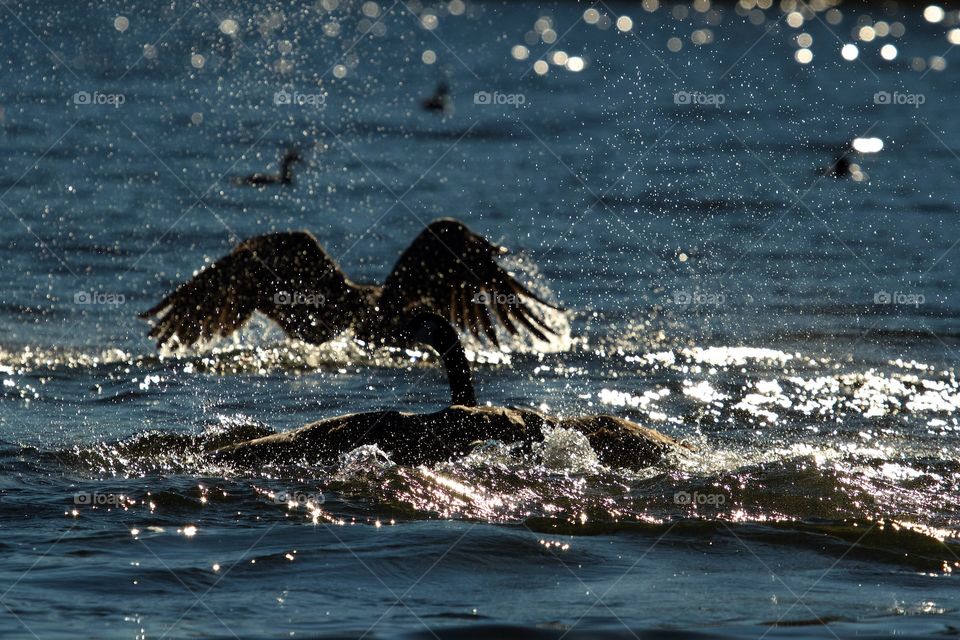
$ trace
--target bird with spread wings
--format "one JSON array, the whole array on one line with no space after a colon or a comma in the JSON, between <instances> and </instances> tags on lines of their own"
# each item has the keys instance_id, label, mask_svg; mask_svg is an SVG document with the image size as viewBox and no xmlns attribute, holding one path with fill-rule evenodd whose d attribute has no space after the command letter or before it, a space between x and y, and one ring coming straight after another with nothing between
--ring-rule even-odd
<instances>
[{"instance_id":1,"label":"bird with spread wings","mask_svg":"<svg viewBox=\"0 0 960 640\"><path fill-rule=\"evenodd\" d=\"M544 319L545 308L561 310L529 289L498 263L496 257L508 251L493 244L455 219L445 218L432 221L403 253L382 286L352 282L310 233L303 231L268 234L245 240L230 253L195 275L140 316L145 319L155 318L150 334L159 347L189 347L235 333L257 310L273 320L291 337L313 344L322 344L351 328L358 338L373 342L388 338L398 324L415 312L431 311L447 318L459 329L499 346L498 326L511 336L526 332L545 342L556 333Z\"/></svg>"}]
</instances>

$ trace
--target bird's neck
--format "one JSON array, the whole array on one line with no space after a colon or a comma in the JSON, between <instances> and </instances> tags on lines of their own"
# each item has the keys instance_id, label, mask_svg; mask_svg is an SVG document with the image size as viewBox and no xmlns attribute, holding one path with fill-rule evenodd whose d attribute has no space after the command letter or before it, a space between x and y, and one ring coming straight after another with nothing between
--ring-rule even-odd
<instances>
[{"instance_id":1,"label":"bird's neck","mask_svg":"<svg viewBox=\"0 0 960 640\"><path fill-rule=\"evenodd\" d=\"M282 166L281 175L283 182L288 183L292 182L293 176L293 172L292 168L293 160L289 159L284 159Z\"/></svg>"},{"instance_id":2,"label":"bird's neck","mask_svg":"<svg viewBox=\"0 0 960 640\"><path fill-rule=\"evenodd\" d=\"M446 324L442 334L433 346L440 356L447 374L451 390L451 404L472 407L477 405L476 397L469 363L457 332Z\"/></svg>"}]
</instances>

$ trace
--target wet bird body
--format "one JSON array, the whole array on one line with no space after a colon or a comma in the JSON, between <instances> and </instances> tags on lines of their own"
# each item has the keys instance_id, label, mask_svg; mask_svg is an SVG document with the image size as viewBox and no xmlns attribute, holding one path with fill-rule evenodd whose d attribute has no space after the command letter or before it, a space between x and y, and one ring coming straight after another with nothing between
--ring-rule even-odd
<instances>
[{"instance_id":1,"label":"wet bird body","mask_svg":"<svg viewBox=\"0 0 960 640\"><path fill-rule=\"evenodd\" d=\"M584 435L602 463L609 466L640 469L657 463L672 451L679 451L684 446L665 435L621 418L605 415L559 418L526 408L477 406L469 364L455 329L436 314L422 313L414 317L400 332L407 341L429 345L440 354L451 388L451 405L436 413L418 414L390 410L344 415L315 422L295 430L257 438L218 449L212 455L219 461L251 466L297 462L310 463L330 462L362 445L375 445L387 452L395 463L407 465L431 464L457 458L468 453L480 442L492 440L529 446L543 440L545 429L557 428L571 429Z\"/></svg>"},{"instance_id":2,"label":"wet bird body","mask_svg":"<svg viewBox=\"0 0 960 640\"><path fill-rule=\"evenodd\" d=\"M682 446L664 434L615 416L603 415L561 419L526 408L515 408L453 405L433 413L419 414L396 411L380 411L344 415L315 422L292 431L274 434L221 448L213 453L216 460L248 466L290 463L320 464L334 462L342 455L362 445L375 445L389 453L392 462L405 465L433 464L459 458L469 453L480 443L491 440L528 445L543 440L544 430L557 427L575 430L586 436L599 460L607 466L635 469L642 469L657 463L666 455Z\"/></svg>"}]
</instances>

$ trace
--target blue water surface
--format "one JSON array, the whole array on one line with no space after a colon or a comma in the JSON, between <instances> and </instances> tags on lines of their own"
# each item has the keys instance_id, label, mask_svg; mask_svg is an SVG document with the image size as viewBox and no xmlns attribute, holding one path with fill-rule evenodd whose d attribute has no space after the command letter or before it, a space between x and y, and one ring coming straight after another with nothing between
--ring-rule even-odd
<instances>
[{"instance_id":1,"label":"blue water surface","mask_svg":"<svg viewBox=\"0 0 960 640\"><path fill-rule=\"evenodd\" d=\"M960 167L957 12L899 6L795 2L722 4L469 2L10 2L0 3L0 286L0 552L0 636L15 638L360 637L389 638L916 637L952 635L960 626L960 456L957 351ZM449 397L444 374L436 366L364 351L348 337L320 347L290 341L264 318L205 350L158 355L138 314L245 237L308 228L355 281L382 282L400 253L431 219L450 215L515 252L505 262L568 309L569 335L550 346L519 340L500 351L470 342L480 401L572 415L603 412L628 418L690 443L696 451L640 473L602 468L571 434L555 433L529 457L510 457L503 443L487 443L469 457L428 467L401 467L364 448L327 467L291 465L239 470L213 465L201 453L215 443L286 429L341 413L389 408L420 412L441 408ZM292 186L259 190L232 185L231 177L273 170L288 147L305 156ZM443 115L420 108L441 81L449 83L453 110ZM855 166L845 179L822 174L844 153Z\"/></svg>"}]
</instances>

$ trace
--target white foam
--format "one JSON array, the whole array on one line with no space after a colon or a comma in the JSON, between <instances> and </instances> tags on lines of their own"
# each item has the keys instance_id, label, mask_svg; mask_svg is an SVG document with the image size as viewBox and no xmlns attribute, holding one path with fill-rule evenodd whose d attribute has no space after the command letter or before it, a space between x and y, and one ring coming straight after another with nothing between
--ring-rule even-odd
<instances>
[{"instance_id":1,"label":"white foam","mask_svg":"<svg viewBox=\"0 0 960 640\"><path fill-rule=\"evenodd\" d=\"M599 459L593 450L586 436L578 431L560 428L546 428L544 432L544 442L534 444L534 452L540 459L542 465L548 470L578 474L593 473L602 468Z\"/></svg>"}]
</instances>

